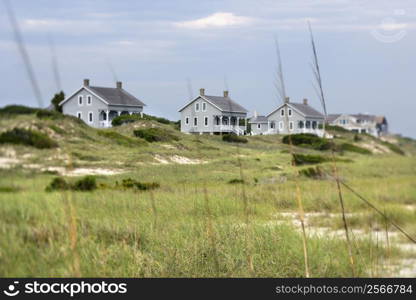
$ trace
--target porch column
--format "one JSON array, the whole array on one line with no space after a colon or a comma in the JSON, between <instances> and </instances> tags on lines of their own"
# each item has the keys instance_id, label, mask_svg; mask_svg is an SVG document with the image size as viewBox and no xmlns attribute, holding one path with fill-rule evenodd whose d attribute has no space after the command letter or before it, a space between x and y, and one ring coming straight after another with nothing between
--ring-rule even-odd
<instances>
[{"instance_id":1,"label":"porch column","mask_svg":"<svg viewBox=\"0 0 416 300\"><path fill-rule=\"evenodd\" d=\"M220 120L220 133L222 134L223 119L223 118L222 114L219 118Z\"/></svg>"},{"instance_id":2,"label":"porch column","mask_svg":"<svg viewBox=\"0 0 416 300\"><path fill-rule=\"evenodd\" d=\"M245 117L245 129L244 130L246 134L248 134L247 127L247 117Z\"/></svg>"},{"instance_id":3,"label":"porch column","mask_svg":"<svg viewBox=\"0 0 416 300\"><path fill-rule=\"evenodd\" d=\"M121 111L117 111L118 116L122 115L121 114Z\"/></svg>"},{"instance_id":4,"label":"porch column","mask_svg":"<svg viewBox=\"0 0 416 300\"><path fill-rule=\"evenodd\" d=\"M105 126L109 127L110 125L109 114L109 110L108 109L105 111L106 115L106 121L107 125Z\"/></svg>"},{"instance_id":5,"label":"porch column","mask_svg":"<svg viewBox=\"0 0 416 300\"><path fill-rule=\"evenodd\" d=\"M240 129L239 122L240 118L238 117L237 116L236 122L236 126L238 134L240 135Z\"/></svg>"},{"instance_id":6,"label":"porch column","mask_svg":"<svg viewBox=\"0 0 416 300\"><path fill-rule=\"evenodd\" d=\"M129 114L130 115L132 115L134 113L130 111Z\"/></svg>"},{"instance_id":7,"label":"porch column","mask_svg":"<svg viewBox=\"0 0 416 300\"><path fill-rule=\"evenodd\" d=\"M231 127L231 116L228 116L228 126Z\"/></svg>"}]
</instances>

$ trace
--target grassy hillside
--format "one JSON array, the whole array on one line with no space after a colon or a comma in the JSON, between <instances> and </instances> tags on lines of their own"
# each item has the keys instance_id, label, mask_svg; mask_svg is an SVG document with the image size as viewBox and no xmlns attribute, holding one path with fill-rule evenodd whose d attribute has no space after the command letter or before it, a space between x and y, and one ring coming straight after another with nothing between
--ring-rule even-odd
<instances>
[{"instance_id":1,"label":"grassy hillside","mask_svg":"<svg viewBox=\"0 0 416 300\"><path fill-rule=\"evenodd\" d=\"M0 242L0 276L133 276L137 277L162 276L206 277L217 276L267 276L271 277L304 276L303 249L297 218L296 187L298 183L306 214L306 226L311 276L352 276L342 228L336 184L327 174L332 172L332 161L292 167L289 145L282 142L282 136L265 136L247 137L248 143L241 144L224 142L220 136L197 136L181 134L174 126L151 120L144 120L108 129L93 129L73 118L41 115L30 112L26 114L0 115L0 134L19 128L44 134L57 143L57 147L40 149L20 144L0 143L0 228L2 235ZM416 236L416 181L415 142L409 139L393 138L383 141L364 135L333 131L340 177L370 200L410 234ZM350 192L344 190L347 217L352 233L357 276L395 276L400 274L405 260L415 261L416 254L401 245L408 245L405 239ZM72 183L87 174L95 175L98 188L94 191L48 191L44 190L54 178L61 177ZM299 143L294 149L297 154L330 157L330 150L317 150L309 144ZM146 183L156 183L161 186L147 191L123 185L125 179ZM310 177L310 171L297 173L312 168L321 175ZM153 141L149 134L157 135L162 141ZM145 134L134 134L143 129Z\"/></svg>"}]
</instances>

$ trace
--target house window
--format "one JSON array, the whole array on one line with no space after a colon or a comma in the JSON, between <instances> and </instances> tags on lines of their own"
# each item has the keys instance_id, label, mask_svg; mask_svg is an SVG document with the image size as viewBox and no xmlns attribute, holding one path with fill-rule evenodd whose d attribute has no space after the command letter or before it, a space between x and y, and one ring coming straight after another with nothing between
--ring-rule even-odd
<instances>
[{"instance_id":1,"label":"house window","mask_svg":"<svg viewBox=\"0 0 416 300\"><path fill-rule=\"evenodd\" d=\"M206 106L207 106L205 101L204 103L203 101L202 106L202 111L206 111Z\"/></svg>"},{"instance_id":2,"label":"house window","mask_svg":"<svg viewBox=\"0 0 416 300\"><path fill-rule=\"evenodd\" d=\"M274 129L275 127L275 122L271 122L270 124L270 128Z\"/></svg>"},{"instance_id":3,"label":"house window","mask_svg":"<svg viewBox=\"0 0 416 300\"><path fill-rule=\"evenodd\" d=\"M77 112L77 118L82 119L82 113L81 112Z\"/></svg>"},{"instance_id":4,"label":"house window","mask_svg":"<svg viewBox=\"0 0 416 300\"><path fill-rule=\"evenodd\" d=\"M316 121L312 121L312 128L315 129L317 128L317 122Z\"/></svg>"},{"instance_id":5,"label":"house window","mask_svg":"<svg viewBox=\"0 0 416 300\"><path fill-rule=\"evenodd\" d=\"M291 117L292 115L292 110L290 109L288 109L288 116Z\"/></svg>"},{"instance_id":6,"label":"house window","mask_svg":"<svg viewBox=\"0 0 416 300\"><path fill-rule=\"evenodd\" d=\"M298 128L303 129L304 127L304 122L303 121L299 121L298 126Z\"/></svg>"},{"instance_id":7,"label":"house window","mask_svg":"<svg viewBox=\"0 0 416 300\"><path fill-rule=\"evenodd\" d=\"M261 124L259 124L261 123L257 124L257 128L260 129L261 129Z\"/></svg>"},{"instance_id":8,"label":"house window","mask_svg":"<svg viewBox=\"0 0 416 300\"><path fill-rule=\"evenodd\" d=\"M93 112L89 112L88 115L88 121L89 123L93 123Z\"/></svg>"},{"instance_id":9,"label":"house window","mask_svg":"<svg viewBox=\"0 0 416 300\"><path fill-rule=\"evenodd\" d=\"M188 125L189 125L189 117L186 117L185 120L185 124Z\"/></svg>"},{"instance_id":10,"label":"house window","mask_svg":"<svg viewBox=\"0 0 416 300\"><path fill-rule=\"evenodd\" d=\"M281 116L284 116L285 114L284 109L281 109Z\"/></svg>"},{"instance_id":11,"label":"house window","mask_svg":"<svg viewBox=\"0 0 416 300\"><path fill-rule=\"evenodd\" d=\"M89 95L87 97L87 105L91 105L92 103L92 97L93 96Z\"/></svg>"},{"instance_id":12,"label":"house window","mask_svg":"<svg viewBox=\"0 0 416 300\"><path fill-rule=\"evenodd\" d=\"M310 121L306 121L306 126L305 126L308 130L311 126L311 122Z\"/></svg>"},{"instance_id":13,"label":"house window","mask_svg":"<svg viewBox=\"0 0 416 300\"><path fill-rule=\"evenodd\" d=\"M293 125L293 121L290 121L289 124L289 130L291 130L292 131L294 126Z\"/></svg>"},{"instance_id":14,"label":"house window","mask_svg":"<svg viewBox=\"0 0 416 300\"><path fill-rule=\"evenodd\" d=\"M83 97L84 96L80 95L78 97L78 105L81 106L83 105Z\"/></svg>"},{"instance_id":15,"label":"house window","mask_svg":"<svg viewBox=\"0 0 416 300\"><path fill-rule=\"evenodd\" d=\"M200 104L199 103L195 103L195 111L197 111L198 113L200 106Z\"/></svg>"},{"instance_id":16,"label":"house window","mask_svg":"<svg viewBox=\"0 0 416 300\"><path fill-rule=\"evenodd\" d=\"M283 130L284 126L283 121L280 121L279 124L279 130Z\"/></svg>"},{"instance_id":17,"label":"house window","mask_svg":"<svg viewBox=\"0 0 416 300\"><path fill-rule=\"evenodd\" d=\"M220 125L220 117L216 116L215 119L215 121L216 125Z\"/></svg>"},{"instance_id":18,"label":"house window","mask_svg":"<svg viewBox=\"0 0 416 300\"><path fill-rule=\"evenodd\" d=\"M198 118L196 117L194 117L194 126L197 126L198 124Z\"/></svg>"},{"instance_id":19,"label":"house window","mask_svg":"<svg viewBox=\"0 0 416 300\"><path fill-rule=\"evenodd\" d=\"M206 115L204 118L204 124L207 128L208 124L208 118Z\"/></svg>"}]
</instances>

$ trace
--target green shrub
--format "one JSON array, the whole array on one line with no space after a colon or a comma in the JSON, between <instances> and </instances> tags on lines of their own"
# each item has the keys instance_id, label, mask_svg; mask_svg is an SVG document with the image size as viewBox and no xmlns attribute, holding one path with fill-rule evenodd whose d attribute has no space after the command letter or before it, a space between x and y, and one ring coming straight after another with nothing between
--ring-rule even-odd
<instances>
[{"instance_id":1,"label":"green shrub","mask_svg":"<svg viewBox=\"0 0 416 300\"><path fill-rule=\"evenodd\" d=\"M45 110L41 109L43 110L38 110L36 113L36 117L40 119L52 119L54 120L59 119L63 119L64 117L65 116L61 113L56 111Z\"/></svg>"},{"instance_id":2,"label":"green shrub","mask_svg":"<svg viewBox=\"0 0 416 300\"><path fill-rule=\"evenodd\" d=\"M55 177L46 188L46 191L51 192L51 191L62 190L66 190L87 191L92 191L96 189L97 185L96 180L94 176L86 176L80 179L79 179L73 183L71 183L67 182L64 178L60 177Z\"/></svg>"},{"instance_id":3,"label":"green shrub","mask_svg":"<svg viewBox=\"0 0 416 300\"><path fill-rule=\"evenodd\" d=\"M334 125L326 125L325 128L326 130L340 132L346 133L349 132L348 130L340 126Z\"/></svg>"},{"instance_id":4,"label":"green shrub","mask_svg":"<svg viewBox=\"0 0 416 300\"><path fill-rule=\"evenodd\" d=\"M109 139L119 145L131 147L136 146L141 146L146 145L146 142L142 140L131 138L118 133L114 131L101 130L97 131L98 135Z\"/></svg>"},{"instance_id":5,"label":"green shrub","mask_svg":"<svg viewBox=\"0 0 416 300\"><path fill-rule=\"evenodd\" d=\"M0 185L0 193L15 193L20 191L20 188L16 186L10 186Z\"/></svg>"},{"instance_id":6,"label":"green shrub","mask_svg":"<svg viewBox=\"0 0 416 300\"><path fill-rule=\"evenodd\" d=\"M70 187L70 185L66 182L64 178L60 177L55 177L46 188L46 191L50 191L61 190L68 190Z\"/></svg>"},{"instance_id":7,"label":"green shrub","mask_svg":"<svg viewBox=\"0 0 416 300\"><path fill-rule=\"evenodd\" d=\"M14 128L14 129L4 132L0 134L0 144L17 144L31 146L40 149L53 148L58 146L58 144L46 135L40 132L36 131L19 128Z\"/></svg>"},{"instance_id":8,"label":"green shrub","mask_svg":"<svg viewBox=\"0 0 416 300\"><path fill-rule=\"evenodd\" d=\"M339 146L339 150L344 151L353 152L367 155L371 155L373 153L369 150L352 144L346 143L344 143Z\"/></svg>"},{"instance_id":9,"label":"green shrub","mask_svg":"<svg viewBox=\"0 0 416 300\"><path fill-rule=\"evenodd\" d=\"M324 171L321 167L317 166L315 167L311 167L303 169L302 168L299 172L300 175L310 178L315 179L322 179L326 177L326 175Z\"/></svg>"},{"instance_id":10,"label":"green shrub","mask_svg":"<svg viewBox=\"0 0 416 300\"><path fill-rule=\"evenodd\" d=\"M117 117L112 120L112 125L114 126L118 126L134 122L141 120L146 120L155 121L164 124L170 124L174 125L178 122L173 122L167 119L160 117L153 116L145 114L144 113L142 118L142 116L138 114L134 114L130 115L128 114L124 114L126 115L121 115Z\"/></svg>"},{"instance_id":11,"label":"green shrub","mask_svg":"<svg viewBox=\"0 0 416 300\"><path fill-rule=\"evenodd\" d=\"M390 143L386 141L381 141L381 144L387 147L393 152L400 155L405 155L405 152L398 146L394 144Z\"/></svg>"},{"instance_id":12,"label":"green shrub","mask_svg":"<svg viewBox=\"0 0 416 300\"><path fill-rule=\"evenodd\" d=\"M328 158L325 157L320 155L316 155L300 154L293 154L293 160L295 164L295 165L299 166L300 165L313 164L317 164L322 163L328 161Z\"/></svg>"},{"instance_id":13,"label":"green shrub","mask_svg":"<svg viewBox=\"0 0 416 300\"><path fill-rule=\"evenodd\" d=\"M96 189L97 187L97 185L96 180L94 176L86 176L78 180L73 184L72 189L79 191L91 191Z\"/></svg>"},{"instance_id":14,"label":"green shrub","mask_svg":"<svg viewBox=\"0 0 416 300\"><path fill-rule=\"evenodd\" d=\"M222 140L226 142L233 143L246 143L249 141L246 138L239 136L235 134L227 134L222 136Z\"/></svg>"},{"instance_id":15,"label":"green shrub","mask_svg":"<svg viewBox=\"0 0 416 300\"><path fill-rule=\"evenodd\" d=\"M230 184L243 184L244 182L244 180L243 179L239 179L235 178L236 179L232 179L227 182Z\"/></svg>"},{"instance_id":16,"label":"green shrub","mask_svg":"<svg viewBox=\"0 0 416 300\"><path fill-rule=\"evenodd\" d=\"M358 142L362 140L362 138L357 134L355 134L354 137L354 142Z\"/></svg>"},{"instance_id":17,"label":"green shrub","mask_svg":"<svg viewBox=\"0 0 416 300\"><path fill-rule=\"evenodd\" d=\"M160 187L160 184L156 182L140 182L135 180L131 178L127 178L122 180L122 187L125 188L135 188L139 190L152 190Z\"/></svg>"},{"instance_id":18,"label":"green shrub","mask_svg":"<svg viewBox=\"0 0 416 300\"><path fill-rule=\"evenodd\" d=\"M287 135L283 137L282 142L286 144L289 144L291 139L292 144L298 146L310 148L317 150L327 150L331 148L331 143L327 140L323 138L321 138L316 135L308 133L300 134Z\"/></svg>"},{"instance_id":19,"label":"green shrub","mask_svg":"<svg viewBox=\"0 0 416 300\"><path fill-rule=\"evenodd\" d=\"M148 142L152 143L153 142L161 142L178 141L179 139L177 136L171 133L167 130L160 128L148 128L144 129L138 129L134 131L134 135L137 137L142 138Z\"/></svg>"},{"instance_id":20,"label":"green shrub","mask_svg":"<svg viewBox=\"0 0 416 300\"><path fill-rule=\"evenodd\" d=\"M0 115L11 115L30 114L35 114L35 113L40 110L38 108L34 108L21 105L11 105L7 106L4 106L6 107L0 109Z\"/></svg>"}]
</instances>

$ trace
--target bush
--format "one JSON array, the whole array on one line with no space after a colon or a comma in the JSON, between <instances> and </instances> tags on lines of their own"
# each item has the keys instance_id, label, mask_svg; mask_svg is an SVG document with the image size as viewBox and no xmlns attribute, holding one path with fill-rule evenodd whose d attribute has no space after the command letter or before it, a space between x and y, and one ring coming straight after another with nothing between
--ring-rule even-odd
<instances>
[{"instance_id":1,"label":"bush","mask_svg":"<svg viewBox=\"0 0 416 300\"><path fill-rule=\"evenodd\" d=\"M371 155L373 153L369 150L352 144L346 143L344 143L339 146L339 150L344 151L346 151L358 153L367 155Z\"/></svg>"},{"instance_id":2,"label":"bush","mask_svg":"<svg viewBox=\"0 0 416 300\"><path fill-rule=\"evenodd\" d=\"M249 141L246 138L238 136L239 135L231 134L227 134L222 136L222 140L226 142L233 143L246 143Z\"/></svg>"},{"instance_id":3,"label":"bush","mask_svg":"<svg viewBox=\"0 0 416 300\"><path fill-rule=\"evenodd\" d=\"M40 119L54 119L54 120L58 119L62 119L64 116L60 113L56 111L42 110L38 110L36 113L36 117Z\"/></svg>"},{"instance_id":4,"label":"bush","mask_svg":"<svg viewBox=\"0 0 416 300\"><path fill-rule=\"evenodd\" d=\"M326 130L340 132L346 133L350 131L340 126L334 125L328 125L328 123L325 127Z\"/></svg>"},{"instance_id":5,"label":"bush","mask_svg":"<svg viewBox=\"0 0 416 300\"><path fill-rule=\"evenodd\" d=\"M317 166L315 167L311 167L303 169L299 171L299 174L306 177L314 179L322 179L326 177L326 175L324 171L321 167Z\"/></svg>"},{"instance_id":6,"label":"bush","mask_svg":"<svg viewBox=\"0 0 416 300\"><path fill-rule=\"evenodd\" d=\"M55 177L51 182L46 188L46 191L51 192L51 191L60 190L66 190L87 191L92 191L96 189L97 187L96 181L95 177L91 176L85 176L74 183L72 184L67 182L64 178L60 177Z\"/></svg>"},{"instance_id":7,"label":"bush","mask_svg":"<svg viewBox=\"0 0 416 300\"><path fill-rule=\"evenodd\" d=\"M312 164L317 164L322 163L327 161L329 160L325 157L318 155L297 154L293 154L293 161L297 166L301 165Z\"/></svg>"},{"instance_id":8,"label":"bush","mask_svg":"<svg viewBox=\"0 0 416 300\"><path fill-rule=\"evenodd\" d=\"M21 105L10 105L9 106L5 106L5 107L0 109L0 115L12 115L29 114L33 114L40 110L37 108L33 108Z\"/></svg>"},{"instance_id":9,"label":"bush","mask_svg":"<svg viewBox=\"0 0 416 300\"><path fill-rule=\"evenodd\" d=\"M327 140L323 138L321 138L313 134L307 133L303 134L299 134L287 135L283 137L282 142L286 144L289 144L291 139L292 144L298 146L310 148L317 150L327 150L331 148L331 143Z\"/></svg>"},{"instance_id":10,"label":"bush","mask_svg":"<svg viewBox=\"0 0 416 300\"><path fill-rule=\"evenodd\" d=\"M40 132L19 128L14 128L14 129L4 132L0 134L0 144L18 144L30 146L40 149L53 148L58 146L58 144L46 135Z\"/></svg>"},{"instance_id":11,"label":"bush","mask_svg":"<svg viewBox=\"0 0 416 300\"><path fill-rule=\"evenodd\" d=\"M156 182L140 182L135 180L131 178L127 178L122 180L122 186L125 188L135 188L139 190L152 190L160 187L160 184Z\"/></svg>"},{"instance_id":12,"label":"bush","mask_svg":"<svg viewBox=\"0 0 416 300\"><path fill-rule=\"evenodd\" d=\"M72 189L80 191L91 191L96 189L97 187L96 180L94 176L86 176L81 179L77 180L72 187Z\"/></svg>"},{"instance_id":13,"label":"bush","mask_svg":"<svg viewBox=\"0 0 416 300\"><path fill-rule=\"evenodd\" d=\"M46 191L50 191L61 190L68 190L70 187L70 185L66 182L64 178L60 177L55 177L51 182L46 188Z\"/></svg>"},{"instance_id":14,"label":"bush","mask_svg":"<svg viewBox=\"0 0 416 300\"><path fill-rule=\"evenodd\" d=\"M141 120L147 120L154 121L158 122L162 124L171 124L176 125L177 122L173 122L167 119L160 117L153 116L145 114L143 114L143 118L140 114L135 114L131 115L127 114L125 115L121 115L117 117L112 120L112 125L114 126L118 126L129 123L135 122Z\"/></svg>"},{"instance_id":15,"label":"bush","mask_svg":"<svg viewBox=\"0 0 416 300\"><path fill-rule=\"evenodd\" d=\"M142 138L150 143L155 142L168 142L173 140L178 142L179 138L177 136L164 129L160 128L149 128L145 129L139 129L134 131L134 136Z\"/></svg>"},{"instance_id":16,"label":"bush","mask_svg":"<svg viewBox=\"0 0 416 300\"><path fill-rule=\"evenodd\" d=\"M243 184L244 182L244 180L235 178L236 179L232 179L227 182L230 184Z\"/></svg>"},{"instance_id":17,"label":"bush","mask_svg":"<svg viewBox=\"0 0 416 300\"><path fill-rule=\"evenodd\" d=\"M132 138L125 136L114 131L111 131L101 130L97 132L99 136L102 136L111 140L117 144L124 146L132 147L133 146L142 146L147 144L145 141Z\"/></svg>"},{"instance_id":18,"label":"bush","mask_svg":"<svg viewBox=\"0 0 416 300\"><path fill-rule=\"evenodd\" d=\"M405 152L398 146L394 144L390 143L386 141L382 141L381 144L387 147L393 152L400 155L405 155Z\"/></svg>"}]
</instances>

